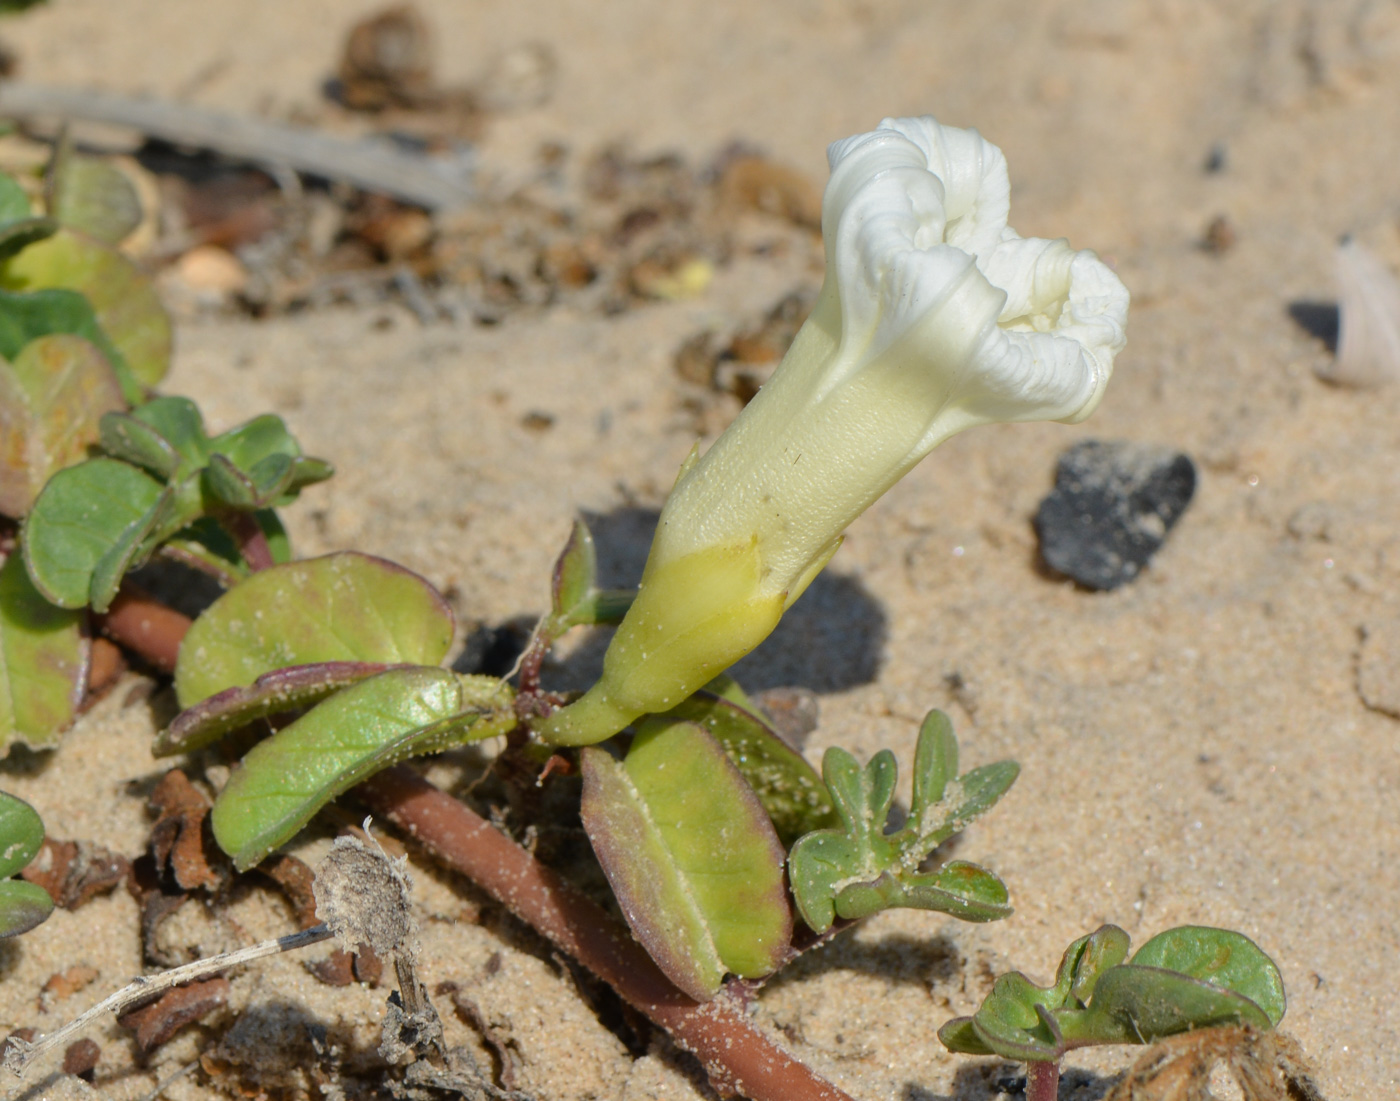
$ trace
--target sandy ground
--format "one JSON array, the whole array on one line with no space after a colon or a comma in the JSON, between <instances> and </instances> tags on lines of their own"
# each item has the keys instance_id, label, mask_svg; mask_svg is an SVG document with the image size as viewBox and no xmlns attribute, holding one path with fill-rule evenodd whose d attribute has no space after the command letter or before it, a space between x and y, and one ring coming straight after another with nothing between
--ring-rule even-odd
<instances>
[{"instance_id":1,"label":"sandy ground","mask_svg":"<svg viewBox=\"0 0 1400 1101\"><path fill-rule=\"evenodd\" d=\"M1359 698L1358 665L1388 676L1400 604L1400 386L1363 393L1329 388L1312 375L1329 354L1287 318L1289 301L1331 297L1331 246L1345 232L1400 266L1400 3L1351 0L1081 0L1074 2L831 0L582 3L426 0L444 79L468 79L523 40L544 41L559 60L558 88L547 104L494 123L479 148L482 172L501 181L524 176L543 140L587 151L613 139L702 159L737 137L822 181L825 143L904 112L977 127L1008 154L1016 229L1099 250L1134 292L1129 342L1102 407L1087 425L983 428L947 443L858 523L824 579L744 671L751 685L806 684L821 693L822 725L807 747L911 752L919 718L934 705L953 715L969 764L1015 756L1024 775L997 812L970 830L958 854L995 868L1012 887L1015 917L981 928L909 911L879 917L772 983L758 999L757 1017L857 1098L996 1098L1001 1063L949 1057L933 1035L942 1020L975 1007L989 973L1018 967L1044 982L1068 941L1110 920L1140 940L1181 922L1233 926L1254 938L1281 964L1290 997L1287 1019L1330 1099L1384 1098L1400 1087L1400 882L1400 726ZM267 321L184 319L168 391L195 395L215 426L275 408L341 473L286 514L302 555L351 546L396 558L448 590L465 626L541 611L548 566L575 512L597 516L603 556L620 575L638 568L648 533L630 510L656 508L694 437L670 361L686 336L763 307L815 273L790 259L748 258L723 269L704 297L606 318L557 308L488 329L419 324L400 307L325 311ZM371 4L315 0L198 5L169 0L60 0L0 26L31 80L180 97L224 109L314 120L343 29ZM568 980L501 922L472 923L478 902L420 871L428 978L467 988L521 1056L520 1085L542 1099L696 1097L696 1086L664 1045L637 1061L593 1017ZM1037 569L1031 518L1064 446L1088 436L1172 445L1198 462L1197 499L1140 581L1113 594L1090 594ZM55 836L91 838L135 856L148 828L137 794L162 770L145 749L157 719L120 690L80 723L45 767L7 766L6 787L36 803ZM53 1027L140 969L132 902L122 894L55 919L1 954L0 1027ZM287 960L249 970L235 982L234 1009L248 1009L225 1047L253 1093L288 1073L259 1027L311 1017L368 1046L383 992L325 991ZM101 1025L103 1096L139 1098L213 1040L197 1028L133 1069L126 1039ZM285 931L287 915L248 901L237 920L187 934L207 946ZM1077 1059L1076 1097L1098 1098L1135 1053L1117 1048ZM75 960L100 970L94 984L37 1012L32 992ZM1198 246L1212 217L1227 216L1236 244L1218 256ZM175 1100L211 1092L196 1073L165 1090ZM39 1073L25 1097L57 1096L71 1085ZM531 411L555 417L544 433L521 425ZM1212 148L1223 151L1223 171L1203 170Z\"/></svg>"}]
</instances>

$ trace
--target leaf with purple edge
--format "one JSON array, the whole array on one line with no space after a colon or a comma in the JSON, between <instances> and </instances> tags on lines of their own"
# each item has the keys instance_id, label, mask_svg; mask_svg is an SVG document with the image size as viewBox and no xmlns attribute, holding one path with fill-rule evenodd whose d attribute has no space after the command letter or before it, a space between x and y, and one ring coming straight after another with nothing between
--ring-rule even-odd
<instances>
[{"instance_id":1,"label":"leaf with purple edge","mask_svg":"<svg viewBox=\"0 0 1400 1101\"><path fill-rule=\"evenodd\" d=\"M153 743L154 756L167 756L194 751L260 718L275 714L306 708L353 684L393 668L410 668L379 663L342 661L285 667L262 675L249 686L228 688L179 713Z\"/></svg>"},{"instance_id":2,"label":"leaf with purple edge","mask_svg":"<svg viewBox=\"0 0 1400 1101\"><path fill-rule=\"evenodd\" d=\"M458 675L440 668L391 669L337 692L286 727L254 746L217 797L209 819L216 840L241 871L258 864L268 853L294 836L326 803L365 778L408 757L506 733L516 725L511 688L496 678Z\"/></svg>"},{"instance_id":3,"label":"leaf with purple edge","mask_svg":"<svg viewBox=\"0 0 1400 1101\"><path fill-rule=\"evenodd\" d=\"M436 666L446 656L453 637L454 617L444 598L425 579L389 561L355 552L341 553L279 565L258 572L222 596L193 624L182 645L174 679L181 706L188 708L228 688L251 686L261 675L287 666L346 661Z\"/></svg>"},{"instance_id":4,"label":"leaf with purple edge","mask_svg":"<svg viewBox=\"0 0 1400 1101\"><path fill-rule=\"evenodd\" d=\"M716 739L697 723L651 720L643 723L624 761L618 762L604 749L589 746L582 753L584 784L582 814L585 828L632 930L668 977L690 996L703 1001L715 996L727 971L747 978L769 974L780 965L790 943L792 922L783 881L783 850L764 809Z\"/></svg>"}]
</instances>

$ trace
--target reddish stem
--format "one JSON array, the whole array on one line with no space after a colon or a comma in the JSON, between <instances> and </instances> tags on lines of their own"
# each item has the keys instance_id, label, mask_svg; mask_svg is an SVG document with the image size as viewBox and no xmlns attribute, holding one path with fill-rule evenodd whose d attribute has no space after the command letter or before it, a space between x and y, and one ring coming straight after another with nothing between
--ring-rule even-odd
<instances>
[{"instance_id":1,"label":"reddish stem","mask_svg":"<svg viewBox=\"0 0 1400 1101\"><path fill-rule=\"evenodd\" d=\"M1027 1083L1025 1095L1026 1101L1057 1101L1060 1075L1060 1065L1057 1061L1032 1061L1027 1063Z\"/></svg>"},{"instance_id":2,"label":"reddish stem","mask_svg":"<svg viewBox=\"0 0 1400 1101\"><path fill-rule=\"evenodd\" d=\"M167 673L174 671L181 641L192 623L189 618L163 604L150 594L128 581L124 582L106 613L94 617L95 626L104 634L135 652L156 668Z\"/></svg>"},{"instance_id":3,"label":"reddish stem","mask_svg":"<svg viewBox=\"0 0 1400 1101\"><path fill-rule=\"evenodd\" d=\"M697 1003L673 986L620 922L465 806L405 767L384 771L358 787L357 794L374 810L407 831L448 866L462 873L612 987L630 1004L668 1032L679 1045L697 1055L720 1094L738 1093L757 1101L851 1101L850 1097L772 1042L725 995L707 1004Z\"/></svg>"},{"instance_id":4,"label":"reddish stem","mask_svg":"<svg viewBox=\"0 0 1400 1101\"><path fill-rule=\"evenodd\" d=\"M221 523L237 543L240 553L247 564L254 572L269 568L275 564L265 533L253 513L241 511L230 511L220 516Z\"/></svg>"}]
</instances>

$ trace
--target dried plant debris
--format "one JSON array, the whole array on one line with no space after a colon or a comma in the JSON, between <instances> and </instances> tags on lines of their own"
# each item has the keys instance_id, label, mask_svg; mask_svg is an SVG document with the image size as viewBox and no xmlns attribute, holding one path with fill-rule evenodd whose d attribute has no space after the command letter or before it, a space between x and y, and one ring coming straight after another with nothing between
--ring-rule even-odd
<instances>
[{"instance_id":1,"label":"dried plant debris","mask_svg":"<svg viewBox=\"0 0 1400 1101\"><path fill-rule=\"evenodd\" d=\"M718 434L756 394L777 367L815 303L817 289L811 285L786 293L761 315L744 319L728 331L706 329L686 339L674 354L674 368L681 379L697 389L685 401L696 420L695 429L702 434Z\"/></svg>"},{"instance_id":2,"label":"dried plant debris","mask_svg":"<svg viewBox=\"0 0 1400 1101\"><path fill-rule=\"evenodd\" d=\"M98 895L108 893L129 878L132 864L124 857L87 841L62 841L46 838L34 860L20 873L22 878L43 888L53 898L55 905L68 910L76 909Z\"/></svg>"},{"instance_id":3,"label":"dried plant debris","mask_svg":"<svg viewBox=\"0 0 1400 1101\"><path fill-rule=\"evenodd\" d=\"M305 930L316 926L320 920L317 914L313 871L305 862L289 854L277 854L261 862L257 869L277 885L290 905L299 928ZM327 958L306 965L308 972L325 984L340 987L356 982L378 985L383 969L381 960L367 945L361 944L355 953L337 947Z\"/></svg>"},{"instance_id":4,"label":"dried plant debris","mask_svg":"<svg viewBox=\"0 0 1400 1101\"><path fill-rule=\"evenodd\" d=\"M1223 1101L1223 1097L1240 1096L1243 1101L1324 1101L1296 1041L1276 1030L1260 1031L1246 1027L1225 1027L1190 1031L1161 1042L1142 1054L1104 1101ZM1221 1067L1239 1090L1221 1094L1212 1090L1213 1075L1218 1083Z\"/></svg>"},{"instance_id":5,"label":"dried plant debris","mask_svg":"<svg viewBox=\"0 0 1400 1101\"><path fill-rule=\"evenodd\" d=\"M170 876L183 891L218 888L228 877L228 863L214 843L206 822L211 806L208 798L192 784L182 771L174 768L160 780L150 797L149 804L158 817L152 827L150 845L158 870Z\"/></svg>"},{"instance_id":6,"label":"dried plant debris","mask_svg":"<svg viewBox=\"0 0 1400 1101\"><path fill-rule=\"evenodd\" d=\"M377 958L393 960L400 990L390 997L383 1024L380 1054L389 1064L402 1064L428 1053L440 1061L445 1050L441 1023L415 970L419 936L409 900L410 884L404 869L405 861L392 861L377 847L371 848L353 837L339 837L317 868L314 887L318 913L345 952L366 946Z\"/></svg>"},{"instance_id":7,"label":"dried plant debris","mask_svg":"<svg viewBox=\"0 0 1400 1101\"><path fill-rule=\"evenodd\" d=\"M738 254L799 254L818 267L820 191L806 178L751 151L726 151L708 165L695 166L674 155L640 156L617 145L585 157L551 144L540 151L537 173L522 185L484 190L470 206L436 216L388 197L339 188L292 187L257 169L190 163L173 154L151 155L146 162L160 177L163 235L150 252L152 261L169 263L162 287L177 310L240 309L261 316L342 302L363 305L399 298L423 319L497 323L516 312L564 304L614 315L646 302L692 297L704 291L716 270ZM545 64L528 48L501 60L519 78ZM752 348L735 354L736 363L762 364Z\"/></svg>"},{"instance_id":8,"label":"dried plant debris","mask_svg":"<svg viewBox=\"0 0 1400 1101\"><path fill-rule=\"evenodd\" d=\"M116 1019L120 1026L134 1033L137 1046L143 1054L149 1053L169 1040L175 1033L227 1004L230 987L229 979L216 977L167 990L151 1003L124 1012Z\"/></svg>"}]
</instances>

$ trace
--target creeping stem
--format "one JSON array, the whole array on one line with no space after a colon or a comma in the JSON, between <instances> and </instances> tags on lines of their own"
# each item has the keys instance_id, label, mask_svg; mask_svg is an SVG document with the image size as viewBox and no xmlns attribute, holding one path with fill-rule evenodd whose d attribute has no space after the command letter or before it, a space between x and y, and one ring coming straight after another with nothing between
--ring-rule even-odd
<instances>
[{"instance_id":1,"label":"creeping stem","mask_svg":"<svg viewBox=\"0 0 1400 1101\"><path fill-rule=\"evenodd\" d=\"M721 1095L734 1092L757 1101L851 1101L849 1096L776 1045L747 1019L741 1008L724 996L706 1004L697 1003L673 986L623 925L475 813L407 768L396 766L363 783L355 792L376 812L402 827L449 867L462 873L616 990L630 1004L668 1032L683 1047L698 1056Z\"/></svg>"}]
</instances>

